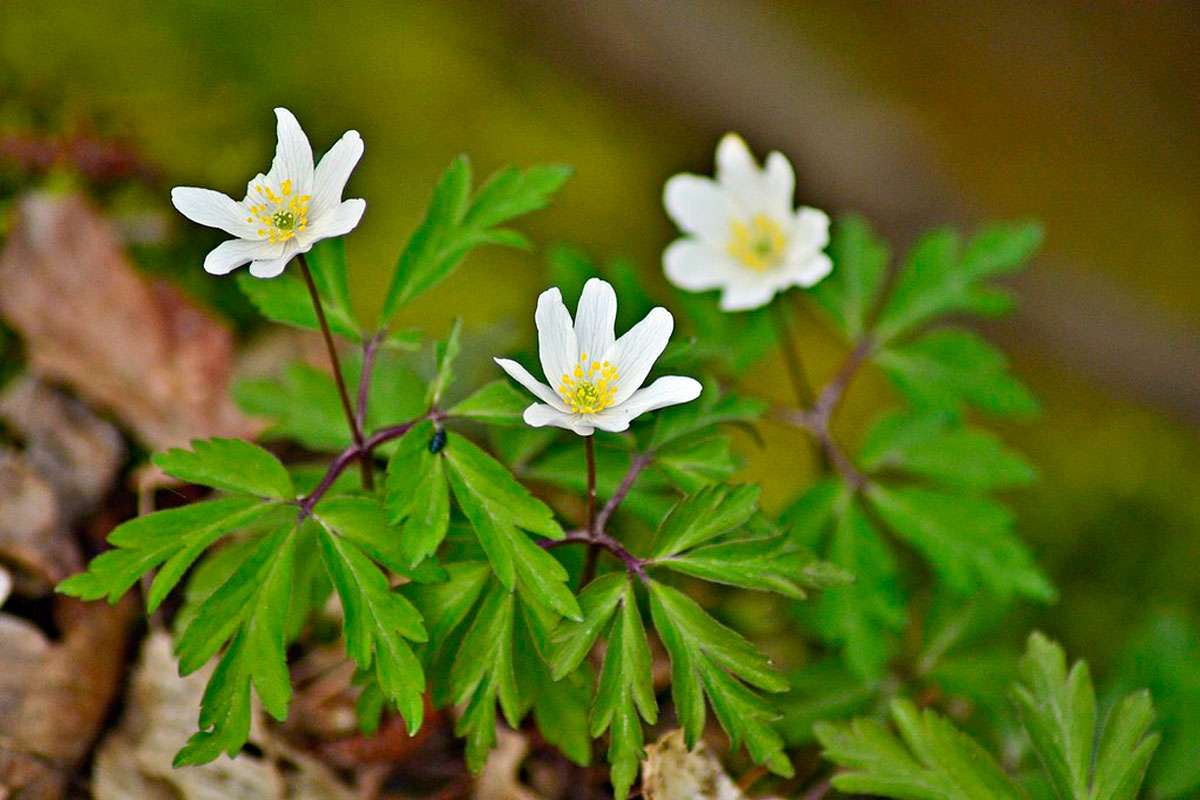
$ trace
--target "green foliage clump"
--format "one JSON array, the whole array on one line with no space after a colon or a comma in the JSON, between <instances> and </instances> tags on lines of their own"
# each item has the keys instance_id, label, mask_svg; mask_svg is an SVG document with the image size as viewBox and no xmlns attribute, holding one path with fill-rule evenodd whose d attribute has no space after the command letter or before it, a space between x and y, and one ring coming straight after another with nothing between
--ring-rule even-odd
<instances>
[{"instance_id":1,"label":"green foliage clump","mask_svg":"<svg viewBox=\"0 0 1200 800\"><path fill-rule=\"evenodd\" d=\"M199 728L175 762L196 765L239 752L249 736L253 693L272 717L285 720L291 695L287 648L316 633L311 623L336 595L346 655L357 665L359 726L369 733L391 709L416 733L427 707L455 707L469 767L478 771L496 741L498 718L514 728L529 723L578 765L592 762L593 739L605 738L615 794L625 798L636 780L646 734L668 699L691 747L714 719L733 745L780 777L795 773L787 749L819 738L830 760L851 770L833 778L840 789L905 798L1026 797L1021 784L942 714L899 699L889 703L901 740L877 720L828 722L882 706L894 679L958 689L985 708L997 707L985 681L954 670L955 646L1017 600L1048 602L1056 595L998 495L1033 481L1034 469L975 418L1032 415L1038 405L993 347L961 325L962 314L1003 312L1011 302L990 280L1019 268L1040 240L1036 225L991 227L965 243L945 230L923 237L890 283L887 248L858 217L839 221L829 248L835 271L808 293L848 345L846 364L814 397L773 414L812 433L829 468L779 516L760 509L758 487L731 482L739 466L728 430L760 426L768 404L728 388L778 338L769 313L722 314L708 295L678 296L695 337L671 346L661 362L704 377L701 397L638 422L627 434L595 434L595 484L589 483L580 438L521 423L529 399L502 380L463 390L461 374L473 343L458 326L430 347L418 332L393 327L398 314L483 246L529 247L509 223L546 205L570 173L558 165L502 170L473 191L469 162L460 157L437 183L428 211L401 254L377 325L363 325L351 302L341 241L318 244L307 258L329 329L352 345L339 377L359 402L349 420L334 376L302 363L234 388L242 409L269 422L263 439L292 442L323 462L290 464L246 441L212 439L154 457L165 474L213 490L213 498L129 520L112 532L109 549L58 588L67 595L113 602L155 569L145 602L152 612L186 578L175 643L184 675L218 658L200 709ZM1110 800L1134 796L1155 744L1148 696L1135 694L1118 705L1093 754L1096 703L1085 666L1066 674L1061 651L1035 636L1015 690L1024 725L1060 798ZM778 598L789 605L822 659L792 674L783 672L707 598L706 584ZM858 369L874 365L889 377L903 403L877 419L852 457L833 434L833 416ZM635 319L653 304L628 261L599 267L578 250L559 248L550 268L568 298L592 275L605 274L623 294L621 312ZM266 318L304 330L322 327L303 280L287 274L275 280L238 279L243 292ZM954 613L929 614L928 638L910 670L900 638L918 613L917 595L932 595ZM670 689L654 686L651 665L656 639L670 662ZM604 506L584 523L580 509L593 489Z\"/></svg>"}]
</instances>

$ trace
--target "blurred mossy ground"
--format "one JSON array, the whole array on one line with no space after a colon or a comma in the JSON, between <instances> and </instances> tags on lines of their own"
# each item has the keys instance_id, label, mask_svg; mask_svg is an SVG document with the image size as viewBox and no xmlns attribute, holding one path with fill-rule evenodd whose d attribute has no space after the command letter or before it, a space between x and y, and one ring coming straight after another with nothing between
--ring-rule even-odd
<instances>
[{"instance_id":1,"label":"blurred mossy ground","mask_svg":"<svg viewBox=\"0 0 1200 800\"><path fill-rule=\"evenodd\" d=\"M459 152L470 153L480 177L503 163L566 162L578 171L557 203L526 226L535 242L571 241L601 255L624 254L642 264L649 285L664 289L657 265L672 232L659 203L663 179L680 169L709 170L712 141L699 141L686 122L633 104L546 64L531 47L517 14L476 3L333 4L314 2L269 3L6 0L0 8L0 86L12 90L0 102L0 131L94 120L134 141L149 160L164 166L166 182L217 187L237 195L252 171L267 168L273 143L271 107L282 104L297 112L320 153L346 128L356 127L367 143L349 194L369 199L365 220L348 244L357 301L368 316L379 307L396 254L417 221L439 172ZM812 27L832 57L920 113L950 171L975 202L998 216L1042 217L1054 254L1122 280L1132 294L1193 320L1200 305L1200 279L1192 257L1200 243L1200 183L1190 181L1200 149L1163 131L1162 118L1147 113L1133 130L1119 129L1097 110L1124 100L1098 89L1072 94L1088 77L1067 73L1062 88L1023 93L978 79L983 63L1004 63L971 40L970 16L865 9L824 2L794 13L795 24ZM1020 352L1014 360L1046 404L1040 421L1004 431L1042 470L1040 486L1014 497L1024 535L1034 542L1063 591L1059 606L1028 617L1101 666L1155 608L1200 608L1200 498L1200 444L1195 430L1100 391L1039 352ZM409 310L401 321L439 334L458 316L503 352L531 335L533 297L547 283L540 256L488 250ZM779 428L761 445L742 439L747 479L765 483L767 503L776 508L813 477L812 452L803 436ZM867 373L856 386L838 424L852 442L889 393L881 377ZM814 377L830 375L841 354L818 324L805 324L801 333ZM1077 24L1097 46L1117 48L1121 36L1064 12L1049 32L1069 42ZM750 376L750 389L781 402L789 397L781 362L770 360ZM1047 148L1047 133L1078 143L1086 147ZM1162 48L1179 59L1187 42L1168 40ZM202 250L177 270L198 272ZM221 239L214 231L196 242L207 247ZM1151 157L1163 151L1180 163Z\"/></svg>"}]
</instances>

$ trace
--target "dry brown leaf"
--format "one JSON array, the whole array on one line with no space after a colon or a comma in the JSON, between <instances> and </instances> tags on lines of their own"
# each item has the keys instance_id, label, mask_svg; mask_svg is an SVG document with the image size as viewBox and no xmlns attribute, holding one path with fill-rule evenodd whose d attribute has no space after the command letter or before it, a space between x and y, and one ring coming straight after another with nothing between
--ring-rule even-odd
<instances>
[{"instance_id":1,"label":"dry brown leaf","mask_svg":"<svg viewBox=\"0 0 1200 800\"><path fill-rule=\"evenodd\" d=\"M85 405L31 376L13 379L0 394L0 417L22 440L25 459L55 490L59 511L64 520L70 522L91 511L110 491L125 454L124 443L115 427L99 417Z\"/></svg>"},{"instance_id":2,"label":"dry brown leaf","mask_svg":"<svg viewBox=\"0 0 1200 800\"><path fill-rule=\"evenodd\" d=\"M80 569L83 563L76 542L64 525L53 488L47 480L31 466L23 455L13 450L0 449L0 557L20 570L14 575L19 593L37 595L46 594L54 584Z\"/></svg>"},{"instance_id":3,"label":"dry brown leaf","mask_svg":"<svg viewBox=\"0 0 1200 800\"><path fill-rule=\"evenodd\" d=\"M96 800L227 800L352 800L353 795L330 771L314 759L287 747L256 724L250 739L264 751L264 758L244 753L233 759L224 758L207 765L174 770L171 765L174 755L194 731L200 703L211 667L180 679L172 653L169 635L156 631L147 638L127 698L125 714L117 730L107 736L99 748L93 773L93 789Z\"/></svg>"},{"instance_id":4,"label":"dry brown leaf","mask_svg":"<svg viewBox=\"0 0 1200 800\"><path fill-rule=\"evenodd\" d=\"M530 790L521 783L519 776L520 767L528 752L529 746L525 737L521 733L497 726L497 746L492 750L476 780L475 800L543 800L540 796Z\"/></svg>"},{"instance_id":5,"label":"dry brown leaf","mask_svg":"<svg viewBox=\"0 0 1200 800\"><path fill-rule=\"evenodd\" d=\"M94 509L111 488L124 456L124 446L116 429L76 401L27 375L12 381L0 395L0 418L23 442L24 450L0 449L0 558L16 567L15 581L18 594L39 595L47 594L55 583L82 569L82 557L70 527L78 518Z\"/></svg>"},{"instance_id":6,"label":"dry brown leaf","mask_svg":"<svg viewBox=\"0 0 1200 800\"><path fill-rule=\"evenodd\" d=\"M10 236L0 256L0 312L23 337L32 371L51 380L65 382L91 403L111 411L153 450L187 443L192 437L245 434L251 428L228 398L233 343L230 331L163 282L151 281L138 274L125 256L113 231L82 199L41 193L27 196L17 204Z\"/></svg>"},{"instance_id":7,"label":"dry brown leaf","mask_svg":"<svg viewBox=\"0 0 1200 800\"><path fill-rule=\"evenodd\" d=\"M0 613L0 699L0 797L17 797L23 800L57 800L63 797L80 764L85 760L104 721L123 672L128 637L138 612L129 596L115 607L100 603L85 604L68 598L55 598L55 621L63 636L55 642L27 622Z\"/></svg>"},{"instance_id":8,"label":"dry brown leaf","mask_svg":"<svg viewBox=\"0 0 1200 800\"><path fill-rule=\"evenodd\" d=\"M682 730L675 730L665 734L646 748L646 758L642 764L643 797L647 800L745 800L746 796L725 771L719 760L701 740L691 752L687 748Z\"/></svg>"}]
</instances>

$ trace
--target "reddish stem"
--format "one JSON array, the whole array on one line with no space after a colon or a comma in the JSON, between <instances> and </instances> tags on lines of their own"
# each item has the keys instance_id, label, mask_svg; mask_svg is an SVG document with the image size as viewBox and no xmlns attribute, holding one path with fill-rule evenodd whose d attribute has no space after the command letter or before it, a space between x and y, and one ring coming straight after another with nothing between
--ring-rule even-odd
<instances>
[{"instance_id":1,"label":"reddish stem","mask_svg":"<svg viewBox=\"0 0 1200 800\"><path fill-rule=\"evenodd\" d=\"M358 454L362 469L363 488L370 492L373 488L373 469L370 452L363 448L364 442L361 426L353 411L336 349L320 296L305 256L302 252L296 256L301 272L307 286L317 319L329 356L333 373L341 402L353 440L358 449Z\"/></svg>"}]
</instances>

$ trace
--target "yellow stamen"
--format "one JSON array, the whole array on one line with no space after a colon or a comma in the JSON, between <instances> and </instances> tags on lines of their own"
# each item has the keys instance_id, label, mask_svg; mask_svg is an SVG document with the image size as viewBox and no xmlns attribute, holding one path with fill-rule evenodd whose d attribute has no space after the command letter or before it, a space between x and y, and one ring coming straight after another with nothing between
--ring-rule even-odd
<instances>
[{"instance_id":1,"label":"yellow stamen","mask_svg":"<svg viewBox=\"0 0 1200 800\"><path fill-rule=\"evenodd\" d=\"M587 354L583 353L571 373L563 373L558 392L571 411L578 414L595 414L609 407L613 404L617 388L617 371L606 362L589 361Z\"/></svg>"},{"instance_id":2,"label":"yellow stamen","mask_svg":"<svg viewBox=\"0 0 1200 800\"><path fill-rule=\"evenodd\" d=\"M295 237L298 232L306 230L308 226L307 216L312 195L295 195L295 185L290 178L280 184L277 193L274 187L265 183L255 184L254 191L263 202L252 204L246 206L251 215L246 221L259 223L258 235L273 244L289 241Z\"/></svg>"},{"instance_id":3,"label":"yellow stamen","mask_svg":"<svg viewBox=\"0 0 1200 800\"><path fill-rule=\"evenodd\" d=\"M748 224L738 219L731 223L731 231L727 252L744 266L752 270L762 272L777 266L782 259L787 245L787 239L779 224L765 214L758 214L751 219Z\"/></svg>"}]
</instances>

